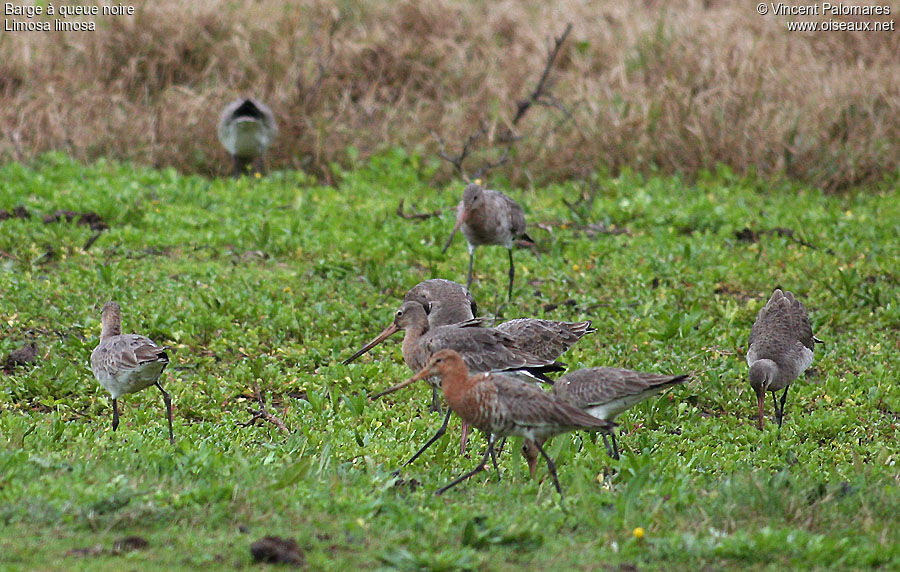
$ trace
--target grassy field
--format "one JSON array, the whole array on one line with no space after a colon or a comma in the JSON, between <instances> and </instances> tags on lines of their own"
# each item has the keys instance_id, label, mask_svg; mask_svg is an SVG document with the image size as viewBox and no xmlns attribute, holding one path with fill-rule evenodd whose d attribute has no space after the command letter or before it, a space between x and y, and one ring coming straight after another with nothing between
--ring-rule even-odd
<instances>
[{"instance_id":1,"label":"grassy field","mask_svg":"<svg viewBox=\"0 0 900 572\"><path fill-rule=\"evenodd\" d=\"M503 248L479 249L473 290L483 313L592 321L598 330L563 358L573 367L609 365L664 372L693 372L694 380L620 417L622 460L613 462L588 435L559 436L549 444L567 497L561 502L544 472L532 481L514 443L501 457L502 481L481 475L439 498L432 491L475 464L484 440L475 436L466 459L457 454L458 421L443 441L397 479L390 474L440 423L428 410L425 384L371 404L366 395L409 376L394 341L347 367L339 362L386 325L405 290L427 277L465 279L466 253L459 237L445 256L439 250L449 232L461 187L429 188L437 163L394 150L339 174L336 187L321 187L298 173L277 173L263 179L211 180L105 162L85 166L53 153L27 167L13 163L0 167L0 210L23 206L31 216L0 221L0 358L32 339L39 345L38 362L0 375L0 570L229 569L250 566L250 543L268 534L297 539L309 569L674 570L896 569L900 564L896 507L900 505L898 364L900 194L894 181L859 193L831 196L810 188L735 176L723 168L687 184L676 177L606 176L527 192L491 181L523 204L542 259L520 249L514 302L504 308L507 258ZM746 381L745 342L757 311L776 285L791 290L807 304L820 345L813 366L789 391L785 427L754 428L754 395ZM122 303L125 331L138 331L176 349L163 381L174 401L176 447L168 445L161 397L153 388L121 400L122 426L111 432L109 398L88 370L89 353L99 338L99 307L110 298ZM291 431L286 436L269 423L249 425L255 380ZM44 222L41 217L61 209L96 212L109 227L85 250L95 231L78 221ZM421 211L444 210L441 216L415 222L394 213L401 197ZM131 551L121 546L128 536L140 536L147 546Z\"/></svg>"}]
</instances>

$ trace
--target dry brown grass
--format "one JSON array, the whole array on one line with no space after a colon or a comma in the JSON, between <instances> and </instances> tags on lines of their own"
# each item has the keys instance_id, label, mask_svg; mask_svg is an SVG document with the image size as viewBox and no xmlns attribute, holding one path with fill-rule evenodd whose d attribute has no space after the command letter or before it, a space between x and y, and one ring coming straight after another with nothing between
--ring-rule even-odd
<instances>
[{"instance_id":1,"label":"dry brown grass","mask_svg":"<svg viewBox=\"0 0 900 572\"><path fill-rule=\"evenodd\" d=\"M238 94L257 94L277 112L282 131L268 158L270 166L303 168L328 179L330 162L346 162L346 148L355 147L363 157L391 145L436 155L431 129L455 146L484 122L493 138L502 132L541 72L549 39L571 21L576 25L554 70L554 94L572 111L568 117L553 107L534 107L519 127L522 138L502 172L519 183L577 177L601 167L692 173L724 163L743 173L783 174L833 190L873 181L896 171L900 141L900 32L788 33L785 17L756 15L753 4L709 1L672 3L633 0L616 3L433 0L334 4L322 1L250 0L181 2L164 0L139 4L135 17L97 18L102 28L94 33L3 33L0 43L0 160L24 160L49 149L61 149L85 161L104 156L207 174L226 174L229 165L214 135L219 109Z\"/></svg>"}]
</instances>

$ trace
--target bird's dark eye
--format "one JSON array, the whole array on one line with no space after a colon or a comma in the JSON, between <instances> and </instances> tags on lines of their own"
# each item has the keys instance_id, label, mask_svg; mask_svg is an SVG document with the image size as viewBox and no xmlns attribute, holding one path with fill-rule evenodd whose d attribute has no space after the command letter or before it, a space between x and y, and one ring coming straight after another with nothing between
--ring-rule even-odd
<instances>
[{"instance_id":1,"label":"bird's dark eye","mask_svg":"<svg viewBox=\"0 0 900 572\"><path fill-rule=\"evenodd\" d=\"M426 315L430 314L430 313L432 309L432 304L433 303L429 302L424 305L424 310L425 308Z\"/></svg>"},{"instance_id":2,"label":"bird's dark eye","mask_svg":"<svg viewBox=\"0 0 900 572\"><path fill-rule=\"evenodd\" d=\"M402 310L398 310L396 313L396 317L399 318L403 316L403 312Z\"/></svg>"}]
</instances>

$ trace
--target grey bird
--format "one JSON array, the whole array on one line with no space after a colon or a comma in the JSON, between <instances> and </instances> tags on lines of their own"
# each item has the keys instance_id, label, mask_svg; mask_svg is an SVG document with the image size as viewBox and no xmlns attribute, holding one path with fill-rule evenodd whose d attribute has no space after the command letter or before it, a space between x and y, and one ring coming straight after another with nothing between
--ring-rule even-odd
<instances>
[{"instance_id":1,"label":"grey bird","mask_svg":"<svg viewBox=\"0 0 900 572\"><path fill-rule=\"evenodd\" d=\"M534 242L526 233L526 223L522 208L508 196L498 191L490 190L474 183L466 186L461 202L457 205L457 217L455 225L442 251L447 251L457 231L461 230L468 244L469 262L466 288L471 287L473 274L474 252L479 245L503 245L508 249L509 259L509 274L508 297L511 300L515 272L512 249L515 239L523 239L529 242Z\"/></svg>"},{"instance_id":2,"label":"grey bird","mask_svg":"<svg viewBox=\"0 0 900 572\"><path fill-rule=\"evenodd\" d=\"M772 392L775 411L775 420L780 429L783 421L786 394L791 383L812 364L815 343L823 343L813 335L806 308L791 292L775 289L765 306L760 310L751 330L746 358L749 368L749 381L757 396L758 414L758 429L762 429L764 425L764 400L767 390ZM784 389L779 402L776 398L776 391Z\"/></svg>"},{"instance_id":3,"label":"grey bird","mask_svg":"<svg viewBox=\"0 0 900 572\"><path fill-rule=\"evenodd\" d=\"M165 347L158 346L148 338L142 335L121 333L121 308L117 302L109 301L103 307L101 313L102 328L100 342L91 354L91 368L98 382L110 392L112 398L113 418L112 425L113 431L117 430L119 423L117 400L122 395L139 391L154 384L161 391L165 404L168 422L170 442L174 443L171 397L161 386L159 379L169 360Z\"/></svg>"},{"instance_id":4,"label":"grey bird","mask_svg":"<svg viewBox=\"0 0 900 572\"><path fill-rule=\"evenodd\" d=\"M477 305L470 291L465 287L453 281L442 279L431 279L418 283L406 293L402 302L417 302L423 306L428 317L429 326L433 328L467 321L477 317Z\"/></svg>"},{"instance_id":5,"label":"grey bird","mask_svg":"<svg viewBox=\"0 0 900 572\"><path fill-rule=\"evenodd\" d=\"M666 388L683 383L689 379L688 374L672 375L639 372L619 368L597 367L574 371L558 378L550 392L560 400L597 418L612 421L619 415L634 405L662 392ZM538 450L533 441L525 440L522 449L532 475L534 475ZM614 431L610 431L611 446L604 432L603 437L608 454L615 459L620 458Z\"/></svg>"},{"instance_id":6,"label":"grey bird","mask_svg":"<svg viewBox=\"0 0 900 572\"><path fill-rule=\"evenodd\" d=\"M218 127L218 136L220 141L234 160L233 175L236 179L246 173L251 166L259 173L263 168L263 154L277 135L278 129L275 117L270 108L256 98L242 98L231 102L222 111Z\"/></svg>"}]
</instances>

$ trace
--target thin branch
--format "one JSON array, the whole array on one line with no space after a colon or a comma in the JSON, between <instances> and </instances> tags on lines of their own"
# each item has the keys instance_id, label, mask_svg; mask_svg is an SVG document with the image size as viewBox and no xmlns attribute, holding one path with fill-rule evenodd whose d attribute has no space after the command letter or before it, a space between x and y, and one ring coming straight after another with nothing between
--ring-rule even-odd
<instances>
[{"instance_id":1,"label":"thin branch","mask_svg":"<svg viewBox=\"0 0 900 572\"><path fill-rule=\"evenodd\" d=\"M267 421L275 425L282 433L289 434L290 432L284 422L277 416L268 412L263 395L256 380L253 380L253 389L260 407L258 410L248 406L248 412L252 414L252 418L247 422L238 424L239 427L246 427L256 424L257 419Z\"/></svg>"},{"instance_id":2,"label":"thin branch","mask_svg":"<svg viewBox=\"0 0 900 572\"><path fill-rule=\"evenodd\" d=\"M482 177L488 171L503 165L508 161L510 152L514 141L510 141L505 148L503 153L497 161L484 163L480 168L476 170L472 178L477 179Z\"/></svg>"},{"instance_id":3,"label":"thin branch","mask_svg":"<svg viewBox=\"0 0 900 572\"><path fill-rule=\"evenodd\" d=\"M463 163L472 151L472 147L474 143L488 132L487 126L483 122L480 128L466 138L458 155L452 156L448 154L445 143L442 138L437 135L437 133L432 130L430 134L434 140L438 143L440 151L439 156L446 161L452 164L461 175L464 180L469 181L469 177L467 176L463 167Z\"/></svg>"},{"instance_id":4,"label":"thin branch","mask_svg":"<svg viewBox=\"0 0 900 572\"><path fill-rule=\"evenodd\" d=\"M430 213L422 213L416 212L406 213L404 210L404 205L405 199L401 199L396 210L396 214L402 218L408 220L423 220L439 216L442 214L442 210L434 211Z\"/></svg>"},{"instance_id":5,"label":"thin branch","mask_svg":"<svg viewBox=\"0 0 900 572\"><path fill-rule=\"evenodd\" d=\"M532 106L537 105L555 108L562 112L563 116L561 123L570 120L573 114L562 102L550 93L550 73L558 57L561 48L574 26L570 22L559 37L554 38L553 46L549 48L546 63L536 86L526 99L518 102L516 112L509 126L501 128L497 135L491 134L487 145L500 143L504 144L503 151L496 160L484 162L469 178L463 164L473 151L475 143L489 133L488 125L482 122L479 128L465 139L459 154L451 156L443 139L432 130L431 136L439 144L439 156L453 166L466 182L483 177L489 171L508 163L513 146L523 137L515 133L514 129Z\"/></svg>"},{"instance_id":6,"label":"thin branch","mask_svg":"<svg viewBox=\"0 0 900 572\"><path fill-rule=\"evenodd\" d=\"M104 230L98 230L87 240L83 247L83 250L86 251L89 249L100 236Z\"/></svg>"},{"instance_id":7,"label":"thin branch","mask_svg":"<svg viewBox=\"0 0 900 572\"><path fill-rule=\"evenodd\" d=\"M558 37L554 39L554 46L549 52L543 72L535 88L528 98L518 103L517 112L513 119L511 124L515 127L530 108L534 104L540 99L548 94L547 89L547 84L550 74L550 72L562 46L573 27L573 23L569 23L562 34Z\"/></svg>"}]
</instances>

